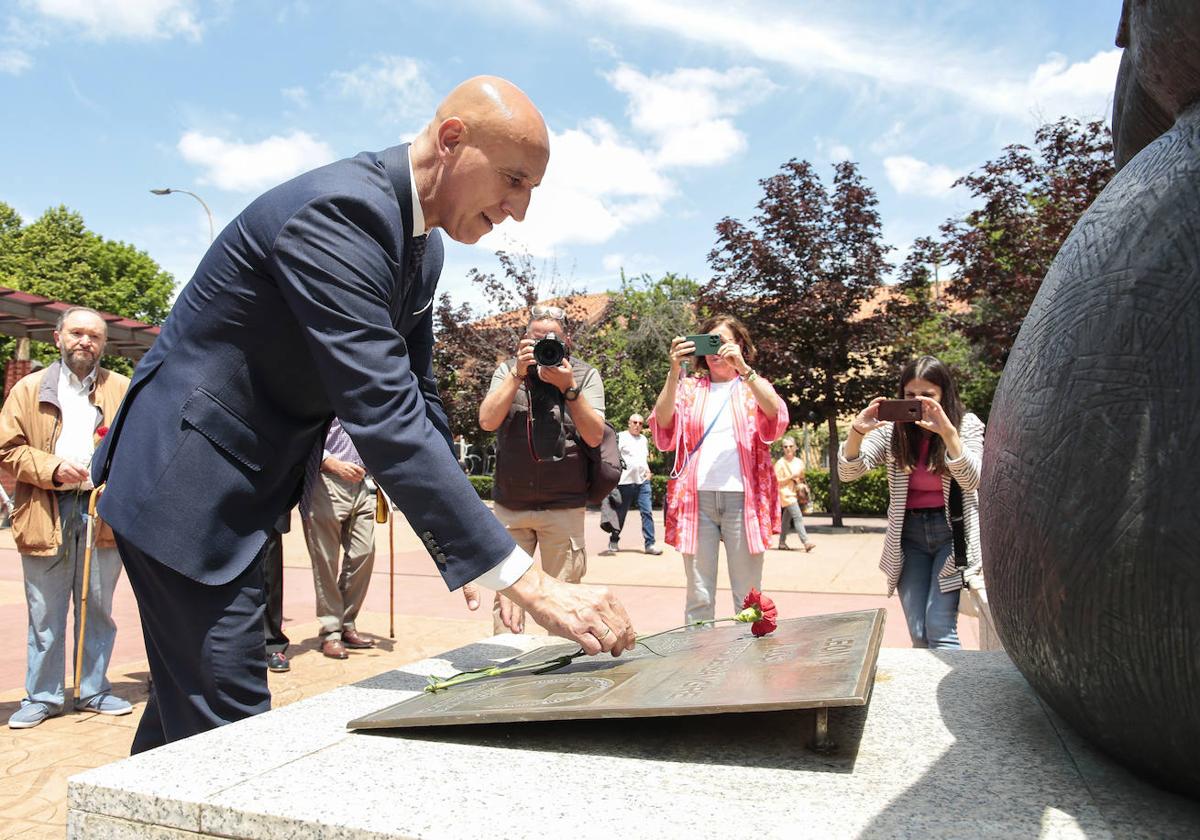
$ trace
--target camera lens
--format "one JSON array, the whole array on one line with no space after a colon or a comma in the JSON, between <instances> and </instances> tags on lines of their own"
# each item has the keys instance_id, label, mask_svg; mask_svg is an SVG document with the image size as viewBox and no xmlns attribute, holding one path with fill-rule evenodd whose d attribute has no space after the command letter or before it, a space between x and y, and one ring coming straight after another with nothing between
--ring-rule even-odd
<instances>
[{"instance_id":1,"label":"camera lens","mask_svg":"<svg viewBox=\"0 0 1200 840\"><path fill-rule=\"evenodd\" d=\"M550 333L535 344L533 350L535 360L540 365L546 367L556 367L561 363L566 354L566 347L557 337L554 333Z\"/></svg>"}]
</instances>

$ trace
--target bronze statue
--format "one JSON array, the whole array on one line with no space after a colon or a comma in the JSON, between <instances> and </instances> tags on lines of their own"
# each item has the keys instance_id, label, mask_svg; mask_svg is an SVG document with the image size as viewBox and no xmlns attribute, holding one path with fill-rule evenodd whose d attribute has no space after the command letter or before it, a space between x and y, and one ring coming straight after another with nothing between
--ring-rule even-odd
<instances>
[{"instance_id":1,"label":"bronze statue","mask_svg":"<svg viewBox=\"0 0 1200 840\"><path fill-rule=\"evenodd\" d=\"M1114 105L1115 159L1120 170L1074 228L1045 278L1012 351L990 417L980 501L985 576L997 628L1012 659L1040 695L1079 731L1107 752L1170 789L1200 797L1200 446L1200 4L1192 0L1125 0L1116 43L1125 48Z\"/></svg>"}]
</instances>

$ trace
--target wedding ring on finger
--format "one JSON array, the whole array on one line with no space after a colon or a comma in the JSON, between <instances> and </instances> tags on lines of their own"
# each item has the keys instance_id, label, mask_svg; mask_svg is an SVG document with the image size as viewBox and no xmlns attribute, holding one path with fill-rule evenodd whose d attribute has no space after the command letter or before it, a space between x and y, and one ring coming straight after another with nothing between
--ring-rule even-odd
<instances>
[{"instance_id":1,"label":"wedding ring on finger","mask_svg":"<svg viewBox=\"0 0 1200 840\"><path fill-rule=\"evenodd\" d=\"M611 628L605 625L603 632L598 633L594 633L596 638L601 641L607 637L611 632Z\"/></svg>"}]
</instances>

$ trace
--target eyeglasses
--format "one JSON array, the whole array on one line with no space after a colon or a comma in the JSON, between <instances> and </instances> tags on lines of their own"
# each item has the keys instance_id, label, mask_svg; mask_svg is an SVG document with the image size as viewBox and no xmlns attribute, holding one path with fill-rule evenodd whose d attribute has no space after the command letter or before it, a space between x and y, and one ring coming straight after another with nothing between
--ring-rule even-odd
<instances>
[{"instance_id":1,"label":"eyeglasses","mask_svg":"<svg viewBox=\"0 0 1200 840\"><path fill-rule=\"evenodd\" d=\"M561 307L545 305L535 305L531 307L531 318L538 319L546 317L565 323L566 313Z\"/></svg>"},{"instance_id":2,"label":"eyeglasses","mask_svg":"<svg viewBox=\"0 0 1200 840\"><path fill-rule=\"evenodd\" d=\"M642 425L644 421L636 420L630 420L629 423L631 425Z\"/></svg>"}]
</instances>

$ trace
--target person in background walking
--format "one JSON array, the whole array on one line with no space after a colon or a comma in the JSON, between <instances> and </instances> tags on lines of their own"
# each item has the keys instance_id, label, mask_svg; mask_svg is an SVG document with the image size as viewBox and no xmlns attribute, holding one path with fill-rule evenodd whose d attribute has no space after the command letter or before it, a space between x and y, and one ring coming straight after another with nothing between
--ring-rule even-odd
<instances>
[{"instance_id":1,"label":"person in background walking","mask_svg":"<svg viewBox=\"0 0 1200 840\"><path fill-rule=\"evenodd\" d=\"M616 553L627 514L636 499L641 516L644 553L657 556L662 554L662 549L655 546L655 533L652 509L652 496L651 475L648 463L648 443L644 435L644 419L639 413L629 416L627 431L620 432L617 437L621 457L625 466L618 484L621 501L617 509L617 526L610 534L608 547L599 553L604 556L610 556Z\"/></svg>"},{"instance_id":2,"label":"person in background walking","mask_svg":"<svg viewBox=\"0 0 1200 840\"><path fill-rule=\"evenodd\" d=\"M803 549L810 553L815 546L808 538L803 522L802 509L809 501L810 491L805 479L804 461L796 456L797 447L793 438L785 437L782 442L784 455L775 463L775 471L779 486L779 502L781 510L781 529L777 550L791 550L786 541L788 535L793 529L800 538Z\"/></svg>"}]
</instances>

